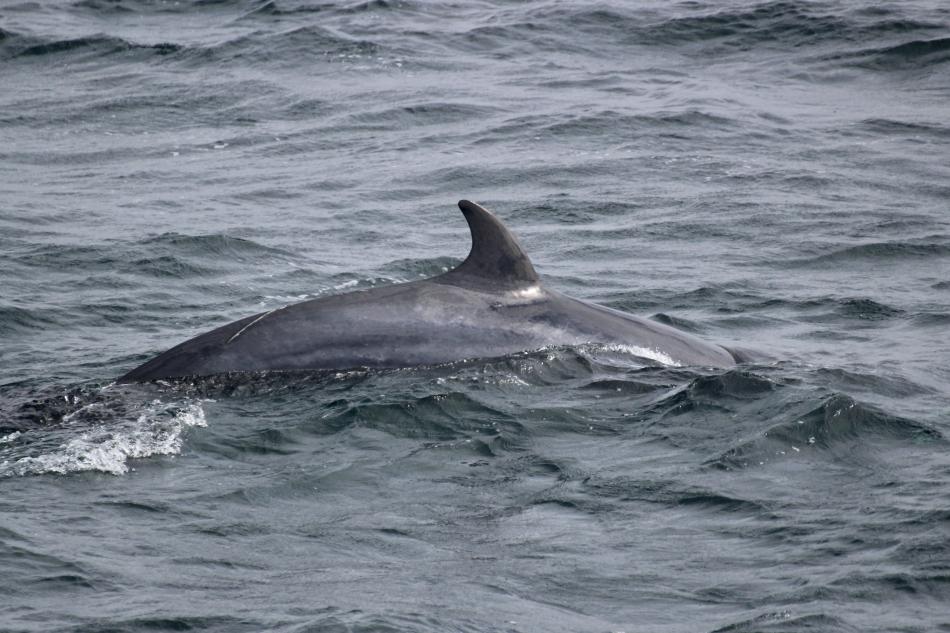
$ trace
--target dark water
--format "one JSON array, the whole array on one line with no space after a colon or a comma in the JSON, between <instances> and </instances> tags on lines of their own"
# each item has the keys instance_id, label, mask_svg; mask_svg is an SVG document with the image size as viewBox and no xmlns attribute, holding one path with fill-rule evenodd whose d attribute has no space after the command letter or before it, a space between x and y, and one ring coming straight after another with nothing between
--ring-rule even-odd
<instances>
[{"instance_id":1,"label":"dark water","mask_svg":"<svg viewBox=\"0 0 950 633\"><path fill-rule=\"evenodd\" d=\"M731 631L950 631L950 6L943 2L647 2L635 4L255 1L43 0L0 4L0 597L0 631ZM426 369L218 380L189 384L116 387L113 378L186 337L246 315L310 297L437 274L465 257L469 233L453 203L464 196L494 208L518 234L547 283L558 290L671 323L713 341L758 351L762 360L727 372L648 366L616 349L543 349L503 359Z\"/></svg>"}]
</instances>

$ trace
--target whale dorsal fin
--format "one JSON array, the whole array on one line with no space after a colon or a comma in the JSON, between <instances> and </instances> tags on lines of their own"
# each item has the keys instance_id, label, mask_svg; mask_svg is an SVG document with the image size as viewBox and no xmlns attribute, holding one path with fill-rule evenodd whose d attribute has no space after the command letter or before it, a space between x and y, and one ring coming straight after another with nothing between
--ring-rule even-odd
<instances>
[{"instance_id":1,"label":"whale dorsal fin","mask_svg":"<svg viewBox=\"0 0 950 633\"><path fill-rule=\"evenodd\" d=\"M539 278L530 260L523 250L515 237L494 214L477 204L467 200L461 200L458 204L468 223L472 239L471 251L462 264L437 279L441 282L490 290L498 289L511 290L539 284Z\"/></svg>"}]
</instances>

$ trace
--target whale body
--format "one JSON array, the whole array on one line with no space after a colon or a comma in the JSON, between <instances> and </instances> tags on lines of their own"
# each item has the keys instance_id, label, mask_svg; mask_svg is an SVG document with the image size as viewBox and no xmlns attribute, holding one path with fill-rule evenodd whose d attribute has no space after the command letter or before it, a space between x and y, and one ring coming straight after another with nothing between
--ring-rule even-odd
<instances>
[{"instance_id":1,"label":"whale body","mask_svg":"<svg viewBox=\"0 0 950 633\"><path fill-rule=\"evenodd\" d=\"M234 372L394 368L440 364L467 359L491 358L548 347L587 344L618 345L640 357L665 364L721 368L736 365L736 358L724 348L658 322L573 298L545 287L513 234L492 213L471 201L458 202L471 230L472 246L468 257L453 270L429 279L317 298L247 317L185 341L123 375L119 383L205 376Z\"/></svg>"}]
</instances>

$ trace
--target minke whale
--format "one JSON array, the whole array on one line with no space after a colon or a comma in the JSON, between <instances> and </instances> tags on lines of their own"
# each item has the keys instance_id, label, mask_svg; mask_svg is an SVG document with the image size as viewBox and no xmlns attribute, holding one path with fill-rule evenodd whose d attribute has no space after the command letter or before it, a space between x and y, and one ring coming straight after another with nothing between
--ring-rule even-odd
<instances>
[{"instance_id":1,"label":"minke whale","mask_svg":"<svg viewBox=\"0 0 950 633\"><path fill-rule=\"evenodd\" d=\"M637 356L665 364L722 368L736 365L736 359L728 350L666 325L571 297L545 287L514 235L491 212L468 200L457 203L469 225L472 243L468 257L454 269L433 278L317 298L244 318L183 342L118 378L123 383L206 376L235 372L396 368L441 364L468 359L491 358L548 347L588 344L618 345Z\"/></svg>"}]
</instances>

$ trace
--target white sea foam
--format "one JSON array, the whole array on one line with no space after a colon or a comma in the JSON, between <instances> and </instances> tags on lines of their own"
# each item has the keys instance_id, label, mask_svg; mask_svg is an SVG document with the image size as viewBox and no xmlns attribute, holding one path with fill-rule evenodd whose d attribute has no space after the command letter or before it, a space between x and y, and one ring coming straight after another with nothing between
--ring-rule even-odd
<instances>
[{"instance_id":1,"label":"white sea foam","mask_svg":"<svg viewBox=\"0 0 950 633\"><path fill-rule=\"evenodd\" d=\"M183 434L187 428L206 425L205 415L200 402L171 405L156 400L146 406L136 419L97 425L74 437L68 438L61 444L50 449L44 448L42 453L0 463L0 476L16 476L55 473L63 474L84 471L98 471L119 475L130 471L129 460L157 455L172 455L181 453ZM20 436L15 434L3 439L11 442ZM63 429L67 434L74 429Z\"/></svg>"},{"instance_id":2,"label":"white sea foam","mask_svg":"<svg viewBox=\"0 0 950 633\"><path fill-rule=\"evenodd\" d=\"M668 366L678 367L683 366L667 354L655 349L632 345L624 345L619 344L615 345L607 345L602 348L608 351L614 351L632 355L661 363Z\"/></svg>"},{"instance_id":3,"label":"white sea foam","mask_svg":"<svg viewBox=\"0 0 950 633\"><path fill-rule=\"evenodd\" d=\"M344 290L355 287L360 283L359 280L350 280L337 284L331 287L331 290L336 291Z\"/></svg>"}]
</instances>

